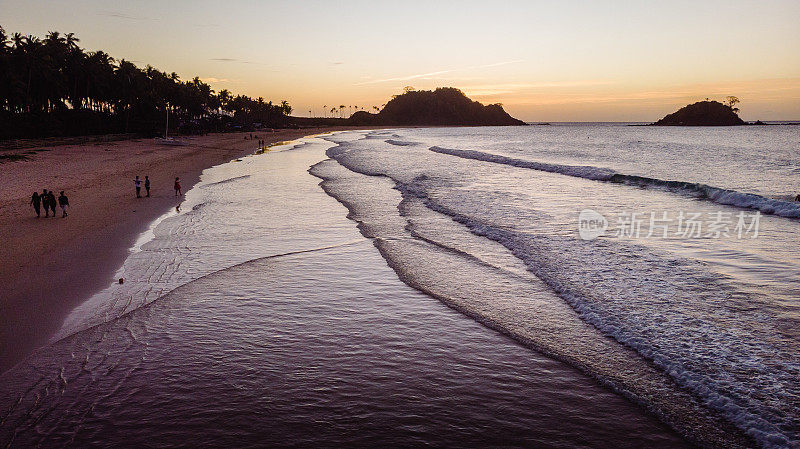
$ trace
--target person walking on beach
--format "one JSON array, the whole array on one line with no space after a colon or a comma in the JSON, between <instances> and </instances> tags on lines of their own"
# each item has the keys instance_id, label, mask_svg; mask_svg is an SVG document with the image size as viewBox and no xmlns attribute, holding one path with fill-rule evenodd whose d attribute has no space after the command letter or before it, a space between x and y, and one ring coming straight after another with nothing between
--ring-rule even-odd
<instances>
[{"instance_id":1,"label":"person walking on beach","mask_svg":"<svg viewBox=\"0 0 800 449\"><path fill-rule=\"evenodd\" d=\"M40 212L41 200L39 195L38 192L33 192L33 194L29 203L33 206L38 219L40 216Z\"/></svg>"},{"instance_id":2,"label":"person walking on beach","mask_svg":"<svg viewBox=\"0 0 800 449\"><path fill-rule=\"evenodd\" d=\"M141 198L140 191L141 193L141 180L140 180L138 175L137 175L134 180L135 184L136 194L136 198Z\"/></svg>"},{"instance_id":3,"label":"person walking on beach","mask_svg":"<svg viewBox=\"0 0 800 449\"><path fill-rule=\"evenodd\" d=\"M49 217L49 200L46 189L43 189L42 193L40 196L41 206L43 207L46 214L46 218Z\"/></svg>"},{"instance_id":4,"label":"person walking on beach","mask_svg":"<svg viewBox=\"0 0 800 449\"><path fill-rule=\"evenodd\" d=\"M176 176L175 181L174 187L175 191L175 196L177 196L182 195L182 191L181 187L180 178Z\"/></svg>"},{"instance_id":5,"label":"person walking on beach","mask_svg":"<svg viewBox=\"0 0 800 449\"><path fill-rule=\"evenodd\" d=\"M58 203L62 210L62 218L68 217L67 216L67 207L69 206L69 202L67 197L64 192L65 191L60 191L60 195L58 198Z\"/></svg>"},{"instance_id":6,"label":"person walking on beach","mask_svg":"<svg viewBox=\"0 0 800 449\"><path fill-rule=\"evenodd\" d=\"M56 207L57 203L56 198L53 192L54 191L48 191L48 200L51 211L54 218L56 215Z\"/></svg>"},{"instance_id":7,"label":"person walking on beach","mask_svg":"<svg viewBox=\"0 0 800 449\"><path fill-rule=\"evenodd\" d=\"M150 183L149 176L146 175L145 178L144 185L146 192L146 197L150 197Z\"/></svg>"}]
</instances>

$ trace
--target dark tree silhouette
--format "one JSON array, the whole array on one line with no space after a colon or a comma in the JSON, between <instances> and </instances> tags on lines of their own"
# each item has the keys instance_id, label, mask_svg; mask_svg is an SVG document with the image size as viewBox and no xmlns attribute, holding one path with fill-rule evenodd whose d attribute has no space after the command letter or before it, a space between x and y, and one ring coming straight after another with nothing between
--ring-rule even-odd
<instances>
[{"instance_id":1,"label":"dark tree silhouette","mask_svg":"<svg viewBox=\"0 0 800 449\"><path fill-rule=\"evenodd\" d=\"M740 103L740 100L735 96L728 96L724 99L726 100L722 103L724 104L730 108L733 112L737 113L739 112L739 108L735 107L736 104Z\"/></svg>"},{"instance_id":2,"label":"dark tree silhouette","mask_svg":"<svg viewBox=\"0 0 800 449\"><path fill-rule=\"evenodd\" d=\"M438 88L433 91L415 90L407 85L402 95L396 95L381 109L373 107L378 113L373 115L365 111L358 111L350 118L351 124L388 125L524 125L525 123L510 116L500 104L485 105L470 99L460 90L452 87Z\"/></svg>"},{"instance_id":3,"label":"dark tree silhouette","mask_svg":"<svg viewBox=\"0 0 800 449\"><path fill-rule=\"evenodd\" d=\"M730 126L743 125L746 123L736 114L739 108L731 108L737 103L727 99L726 104L715 101L706 100L686 106L671 114L669 114L653 124L660 126ZM736 97L732 98L738 101Z\"/></svg>"},{"instance_id":4,"label":"dark tree silhouette","mask_svg":"<svg viewBox=\"0 0 800 449\"><path fill-rule=\"evenodd\" d=\"M49 32L44 39L15 33L10 37L0 26L0 139L128 132L155 135L163 131L166 109L175 121L177 130L188 133L251 128L254 122L275 128L289 125L288 116L293 109L285 100L278 105L241 95L233 96L227 89L216 93L208 84L196 77L189 81L181 81L177 74L162 72L148 65L143 70L127 60L116 60L101 50L88 52L78 46L79 39L72 33Z\"/></svg>"}]
</instances>

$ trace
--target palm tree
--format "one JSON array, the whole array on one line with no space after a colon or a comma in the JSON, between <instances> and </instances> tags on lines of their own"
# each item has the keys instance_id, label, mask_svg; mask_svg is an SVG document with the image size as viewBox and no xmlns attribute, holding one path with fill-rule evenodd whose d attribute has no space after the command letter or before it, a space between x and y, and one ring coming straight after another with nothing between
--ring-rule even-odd
<instances>
[{"instance_id":1,"label":"palm tree","mask_svg":"<svg viewBox=\"0 0 800 449\"><path fill-rule=\"evenodd\" d=\"M8 44L11 42L8 40L8 36L6 32L2 26L0 26L0 54L6 54L6 53L8 49Z\"/></svg>"},{"instance_id":2,"label":"palm tree","mask_svg":"<svg viewBox=\"0 0 800 449\"><path fill-rule=\"evenodd\" d=\"M340 117L341 119L343 115L343 111L346 106L345 105L340 105L339 107Z\"/></svg>"},{"instance_id":3,"label":"palm tree","mask_svg":"<svg viewBox=\"0 0 800 449\"><path fill-rule=\"evenodd\" d=\"M104 51L88 52L79 47L80 40L72 33L48 32L44 39L15 33L11 36L0 26L0 133L0 138L34 137L43 136L41 129L53 129L52 133L69 135L91 132L118 132L123 131L151 132L161 128L165 107L180 122L211 123L221 129L224 121L246 123L256 120L277 124L285 124L285 117L293 111L288 102L283 101L278 105L241 95L234 96L225 89L218 94L198 78L183 83L175 72L166 73L147 65L143 70L127 60L117 61Z\"/></svg>"},{"instance_id":4,"label":"palm tree","mask_svg":"<svg viewBox=\"0 0 800 449\"><path fill-rule=\"evenodd\" d=\"M218 94L219 103L222 110L228 110L228 106L231 99L231 95L229 91L226 89L222 89Z\"/></svg>"}]
</instances>

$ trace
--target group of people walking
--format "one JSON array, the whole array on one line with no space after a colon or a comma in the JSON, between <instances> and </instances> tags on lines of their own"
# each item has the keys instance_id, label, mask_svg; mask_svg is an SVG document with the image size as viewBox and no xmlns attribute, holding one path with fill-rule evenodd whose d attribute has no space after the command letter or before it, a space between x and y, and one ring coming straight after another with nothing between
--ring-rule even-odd
<instances>
[{"instance_id":1,"label":"group of people walking","mask_svg":"<svg viewBox=\"0 0 800 449\"><path fill-rule=\"evenodd\" d=\"M45 217L49 217L52 210L52 217L56 217L56 206L58 205L62 210L62 218L67 217L68 213L67 211L69 204L68 198L62 190L57 199L53 192L43 189L42 193L34 192L31 198L30 203L34 208L37 218L41 217L41 209L44 207Z\"/></svg>"},{"instance_id":2,"label":"group of people walking","mask_svg":"<svg viewBox=\"0 0 800 449\"><path fill-rule=\"evenodd\" d=\"M141 188L144 184L145 192L145 197L150 197L151 182L149 176L145 176L144 180L143 182L137 174L134 180L135 189L137 198L141 198ZM178 178L176 176L174 186L175 192L175 196L179 196L182 195L182 190L179 176Z\"/></svg>"},{"instance_id":3,"label":"group of people walking","mask_svg":"<svg viewBox=\"0 0 800 449\"><path fill-rule=\"evenodd\" d=\"M56 207L60 206L63 218L68 216L69 199L62 190L57 198L51 190L43 189L42 193L34 192L31 197L30 203L33 207L37 218L41 217L42 208L44 209L45 217L49 217L51 212L54 218L56 215ZM141 190L143 185L145 189L145 197L150 197L151 182L149 176L145 176L143 181L137 175L134 180L137 199L142 197ZM182 196L182 190L180 178L176 176L174 186L175 192L175 196Z\"/></svg>"}]
</instances>

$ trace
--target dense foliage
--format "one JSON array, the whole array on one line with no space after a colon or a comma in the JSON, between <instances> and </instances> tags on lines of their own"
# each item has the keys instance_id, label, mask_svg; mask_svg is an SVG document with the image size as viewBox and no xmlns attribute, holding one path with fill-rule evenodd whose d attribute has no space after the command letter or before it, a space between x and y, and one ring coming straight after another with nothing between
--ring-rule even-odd
<instances>
[{"instance_id":1,"label":"dense foliage","mask_svg":"<svg viewBox=\"0 0 800 449\"><path fill-rule=\"evenodd\" d=\"M470 99L458 89L449 87L429 91L409 89L401 95L396 96L386 104L378 114L370 114L364 111L354 113L350 120L352 124L390 125L427 125L431 126L464 125L486 126L499 125L524 125L525 123L510 116L500 104L485 105Z\"/></svg>"},{"instance_id":2,"label":"dense foliage","mask_svg":"<svg viewBox=\"0 0 800 449\"><path fill-rule=\"evenodd\" d=\"M738 108L733 107L735 103L724 104L716 101L710 101L706 100L689 105L682 108L674 113L668 115L656 122L654 125L665 126L727 126L744 125L745 123L737 114Z\"/></svg>"},{"instance_id":3,"label":"dense foliage","mask_svg":"<svg viewBox=\"0 0 800 449\"><path fill-rule=\"evenodd\" d=\"M78 46L79 40L71 33L64 35L52 31L43 39L16 33L10 38L0 26L0 139L132 132L152 135L163 133L168 109L171 127L187 133L233 129L249 129L255 122L271 127L286 126L292 109L285 100L279 105L242 95L234 96L225 89L217 93L197 77L189 81L181 81L176 73L166 73L149 66L143 69L124 59L118 61L103 51L88 52Z\"/></svg>"}]
</instances>

